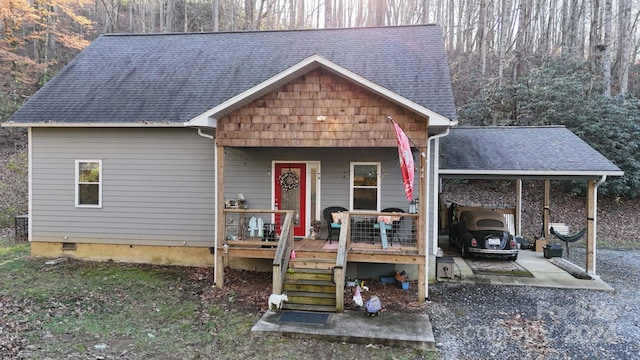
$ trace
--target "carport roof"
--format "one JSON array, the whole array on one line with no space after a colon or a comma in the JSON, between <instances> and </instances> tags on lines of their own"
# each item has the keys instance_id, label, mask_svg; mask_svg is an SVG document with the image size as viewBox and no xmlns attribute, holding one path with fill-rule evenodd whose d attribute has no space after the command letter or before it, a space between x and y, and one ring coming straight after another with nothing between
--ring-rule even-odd
<instances>
[{"instance_id":1,"label":"carport roof","mask_svg":"<svg viewBox=\"0 0 640 360\"><path fill-rule=\"evenodd\" d=\"M623 176L623 171L581 139L563 126L517 127L460 127L451 128L449 135L440 139L440 177L447 178L529 178L559 179L596 178L604 176Z\"/></svg>"}]
</instances>

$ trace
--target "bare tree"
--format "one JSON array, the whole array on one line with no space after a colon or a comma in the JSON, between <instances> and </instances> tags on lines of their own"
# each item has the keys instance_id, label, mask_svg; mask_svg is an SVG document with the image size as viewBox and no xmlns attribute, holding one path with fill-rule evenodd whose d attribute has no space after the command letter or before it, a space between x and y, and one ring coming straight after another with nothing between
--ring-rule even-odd
<instances>
[{"instance_id":1,"label":"bare tree","mask_svg":"<svg viewBox=\"0 0 640 360\"><path fill-rule=\"evenodd\" d=\"M484 80L486 73L487 51L486 30L487 4L487 0L480 0L479 18L478 25L478 41L480 46L481 66L481 75Z\"/></svg>"},{"instance_id":2,"label":"bare tree","mask_svg":"<svg viewBox=\"0 0 640 360\"><path fill-rule=\"evenodd\" d=\"M498 65L498 78L499 84L501 87L504 83L504 71L506 63L507 32L507 15L511 12L510 10L511 0L501 0L500 8L499 13L499 20L498 27L499 25L498 38L498 54L499 58Z\"/></svg>"},{"instance_id":3,"label":"bare tree","mask_svg":"<svg viewBox=\"0 0 640 360\"><path fill-rule=\"evenodd\" d=\"M332 14L333 16L332 0L325 0L325 25L324 23L325 28L331 28L333 27L333 23Z\"/></svg>"},{"instance_id":4,"label":"bare tree","mask_svg":"<svg viewBox=\"0 0 640 360\"><path fill-rule=\"evenodd\" d=\"M215 32L219 32L219 9L220 5L219 0L212 0L212 25L213 29L211 29Z\"/></svg>"},{"instance_id":5,"label":"bare tree","mask_svg":"<svg viewBox=\"0 0 640 360\"><path fill-rule=\"evenodd\" d=\"M297 28L304 28L305 26L305 1L303 0L298 0L297 7L297 17L296 15L297 21Z\"/></svg>"},{"instance_id":6,"label":"bare tree","mask_svg":"<svg viewBox=\"0 0 640 360\"><path fill-rule=\"evenodd\" d=\"M111 33L115 32L118 27L118 20L120 11L121 1L119 0L101 0L101 4L103 5L105 12L107 16L107 20L105 23L105 27L103 31L106 33Z\"/></svg>"},{"instance_id":7,"label":"bare tree","mask_svg":"<svg viewBox=\"0 0 640 360\"><path fill-rule=\"evenodd\" d=\"M602 61L603 94L606 96L611 96L611 61L612 63L611 55L612 9L612 0L605 0L604 15L604 43L599 46L599 50L603 52Z\"/></svg>"},{"instance_id":8,"label":"bare tree","mask_svg":"<svg viewBox=\"0 0 640 360\"><path fill-rule=\"evenodd\" d=\"M628 90L629 70L631 52L631 0L619 0L619 23L618 32L620 41L619 42L619 58L620 60L619 73L618 77L620 86L619 93L622 95L626 94Z\"/></svg>"},{"instance_id":9,"label":"bare tree","mask_svg":"<svg viewBox=\"0 0 640 360\"><path fill-rule=\"evenodd\" d=\"M589 57L591 65L591 69L595 71L597 64L597 58L599 57L598 50L598 46L601 42L600 27L601 23L600 12L601 5L600 4L600 0L590 0L590 6L591 4L590 11L591 19L589 29Z\"/></svg>"},{"instance_id":10,"label":"bare tree","mask_svg":"<svg viewBox=\"0 0 640 360\"><path fill-rule=\"evenodd\" d=\"M252 0L244 0L244 24L243 29L248 30L255 30L254 13L254 1Z\"/></svg>"}]
</instances>

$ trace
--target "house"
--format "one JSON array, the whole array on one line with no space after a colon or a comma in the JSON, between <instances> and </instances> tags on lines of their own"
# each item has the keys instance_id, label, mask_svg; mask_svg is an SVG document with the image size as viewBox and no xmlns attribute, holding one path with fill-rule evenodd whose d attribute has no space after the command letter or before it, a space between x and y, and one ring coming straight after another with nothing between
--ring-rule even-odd
<instances>
[{"instance_id":1,"label":"house","mask_svg":"<svg viewBox=\"0 0 640 360\"><path fill-rule=\"evenodd\" d=\"M439 142L457 123L448 64L440 28L432 25L398 27L189 34L110 34L99 37L54 77L3 125L29 128L29 237L33 256L70 256L87 259L214 267L217 287L224 284L224 266L273 271L273 293L289 292L290 303L296 290L310 291L295 284L297 274L327 278L323 290L332 298L320 297L325 309L343 310L343 286L347 278L377 276L404 269L417 281L419 300L427 298L429 278L434 278L438 221ZM399 164L396 133L390 118L401 127L412 143L415 183L413 197L407 198ZM323 221L322 239L309 239L315 221ZM324 209L337 207L346 209L323 216ZM301 309L309 302L300 295ZM332 242L323 240L332 233Z\"/></svg>"},{"instance_id":2,"label":"house","mask_svg":"<svg viewBox=\"0 0 640 360\"><path fill-rule=\"evenodd\" d=\"M421 299L425 299L428 255L436 252L427 246L427 218L434 215L427 205L416 214L408 214L409 204L400 175L396 135L390 116L414 143L413 154L416 163L415 198L424 201L435 186L428 141L444 134L457 123L450 78L440 27L432 25L374 28L187 34L102 35L86 48L15 113L4 126L20 126L29 128L29 234L33 256L74 256L78 258L216 267L218 286L223 284L221 264L251 268L271 268L275 257L291 252L294 238L305 238L313 220L322 220L322 209L338 205L354 212L349 223L364 225L386 208L401 208L411 220L409 249L379 254L371 249L348 255L349 273L358 276L357 264L392 264L406 264L416 267ZM271 226L285 245L264 247L249 241L235 247L249 220ZM283 189L279 181L284 174L295 174L295 195ZM345 225L339 242L351 237Z\"/></svg>"}]
</instances>

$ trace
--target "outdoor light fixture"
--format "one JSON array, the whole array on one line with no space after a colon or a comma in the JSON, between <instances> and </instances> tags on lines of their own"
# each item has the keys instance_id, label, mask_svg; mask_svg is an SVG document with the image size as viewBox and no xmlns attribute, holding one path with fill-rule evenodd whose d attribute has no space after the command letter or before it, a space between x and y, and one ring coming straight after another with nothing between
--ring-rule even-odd
<instances>
[{"instance_id":1,"label":"outdoor light fixture","mask_svg":"<svg viewBox=\"0 0 640 360\"><path fill-rule=\"evenodd\" d=\"M316 119L318 119L316 120L321 122L325 121L326 117L321 115L319 117L318 115Z\"/></svg>"}]
</instances>

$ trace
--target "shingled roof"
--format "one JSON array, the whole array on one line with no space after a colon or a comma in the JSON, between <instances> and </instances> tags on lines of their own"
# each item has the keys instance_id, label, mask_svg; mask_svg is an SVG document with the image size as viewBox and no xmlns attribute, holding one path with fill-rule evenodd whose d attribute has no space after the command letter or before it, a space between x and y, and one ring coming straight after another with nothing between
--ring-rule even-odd
<instances>
[{"instance_id":1,"label":"shingled roof","mask_svg":"<svg viewBox=\"0 0 640 360\"><path fill-rule=\"evenodd\" d=\"M441 28L432 25L393 27L250 32L215 33L120 35L102 35L76 57L27 102L9 121L14 125L55 124L69 126L76 124L102 124L151 123L173 125L182 124L299 63L312 55L317 55L392 92L451 120L456 118L447 57L443 46Z\"/></svg>"},{"instance_id":2,"label":"shingled roof","mask_svg":"<svg viewBox=\"0 0 640 360\"><path fill-rule=\"evenodd\" d=\"M622 176L623 171L577 136L563 126L519 127L457 127L450 128L450 134L440 140L440 176L445 177L484 178L572 178L580 177L589 178L604 176Z\"/></svg>"}]
</instances>

